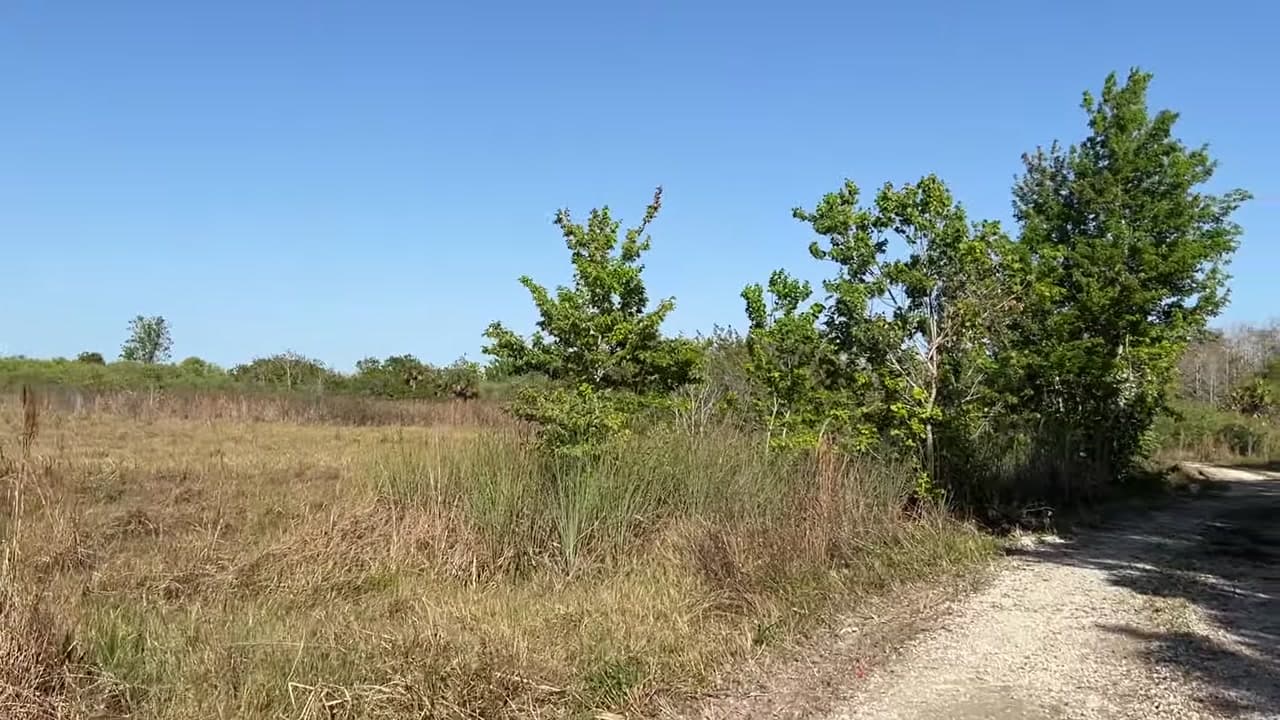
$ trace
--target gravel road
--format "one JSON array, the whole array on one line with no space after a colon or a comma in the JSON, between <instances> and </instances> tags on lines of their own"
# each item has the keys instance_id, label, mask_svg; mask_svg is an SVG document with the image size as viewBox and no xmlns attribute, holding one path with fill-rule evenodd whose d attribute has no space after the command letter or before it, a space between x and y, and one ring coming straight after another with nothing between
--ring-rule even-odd
<instances>
[{"instance_id":1,"label":"gravel road","mask_svg":"<svg viewBox=\"0 0 1280 720\"><path fill-rule=\"evenodd\" d=\"M1189 466L1222 482L1223 490L1083 533L1069 540L1044 540L1016 553L989 586L961 603L939 629L921 634L882 668L874 671L824 716L832 720L878 719L895 720L1016 718L1030 720L1228 718L1280 718L1280 473Z\"/></svg>"}]
</instances>

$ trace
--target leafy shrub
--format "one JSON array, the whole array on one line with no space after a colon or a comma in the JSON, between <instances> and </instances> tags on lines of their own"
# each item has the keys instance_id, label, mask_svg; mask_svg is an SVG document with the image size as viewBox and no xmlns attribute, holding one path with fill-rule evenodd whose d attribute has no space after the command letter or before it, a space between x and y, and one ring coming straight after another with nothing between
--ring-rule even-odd
<instances>
[{"instance_id":1,"label":"leafy shrub","mask_svg":"<svg viewBox=\"0 0 1280 720\"><path fill-rule=\"evenodd\" d=\"M521 278L539 313L538 330L526 339L495 321L484 333L491 343L484 349L506 373L537 373L554 383L547 389L531 388L521 393L513 408L517 415L542 427L544 445L578 450L622 431L630 410L652 404L695 379L695 370L701 359L701 346L687 339L662 337L660 325L674 308L673 299L664 299L651 309L639 259L651 247L646 231L662 206L659 187L640 224L619 235L621 223L613 219L608 208L593 209L586 225L574 222L566 209L558 212L555 221L570 252L574 273L573 287L558 287L554 295L527 276Z\"/></svg>"},{"instance_id":2,"label":"leafy shrub","mask_svg":"<svg viewBox=\"0 0 1280 720\"><path fill-rule=\"evenodd\" d=\"M1229 404L1232 409L1240 413L1255 417L1271 414L1277 406L1271 383L1264 377L1257 377L1233 390L1229 398Z\"/></svg>"}]
</instances>

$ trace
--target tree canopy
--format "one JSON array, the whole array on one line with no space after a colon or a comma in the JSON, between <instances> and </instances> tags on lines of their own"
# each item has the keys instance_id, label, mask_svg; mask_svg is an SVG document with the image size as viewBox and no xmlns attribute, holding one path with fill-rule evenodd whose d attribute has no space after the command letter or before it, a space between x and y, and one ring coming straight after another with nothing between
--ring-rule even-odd
<instances>
[{"instance_id":1,"label":"tree canopy","mask_svg":"<svg viewBox=\"0 0 1280 720\"><path fill-rule=\"evenodd\" d=\"M151 364L160 363L168 361L172 347L172 340L169 326L164 317L158 315L149 317L139 315L129 322L129 336L121 348L121 360Z\"/></svg>"}]
</instances>

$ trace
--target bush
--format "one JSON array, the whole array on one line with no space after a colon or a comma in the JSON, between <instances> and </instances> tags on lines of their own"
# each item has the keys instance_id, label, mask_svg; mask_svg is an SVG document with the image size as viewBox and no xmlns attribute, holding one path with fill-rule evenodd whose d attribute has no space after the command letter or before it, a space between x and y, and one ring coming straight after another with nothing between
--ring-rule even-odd
<instances>
[{"instance_id":1,"label":"bush","mask_svg":"<svg viewBox=\"0 0 1280 720\"><path fill-rule=\"evenodd\" d=\"M44 387L57 386L107 391L135 390L146 391L174 388L199 389L218 389L232 386L233 380L214 366L202 361L197 366L187 362L177 365L120 361L103 364L78 360L74 361L62 359L40 360L19 357L15 358L0 358L0 389L15 389L25 384Z\"/></svg>"},{"instance_id":2,"label":"bush","mask_svg":"<svg viewBox=\"0 0 1280 720\"><path fill-rule=\"evenodd\" d=\"M1152 433L1151 443L1157 458L1167 460L1190 458L1210 461L1247 459L1270 460L1280 451L1280 433L1274 423L1265 418L1215 408L1205 403L1183 400L1173 404L1169 411L1159 419Z\"/></svg>"},{"instance_id":3,"label":"bush","mask_svg":"<svg viewBox=\"0 0 1280 720\"><path fill-rule=\"evenodd\" d=\"M638 396L623 392L594 390L590 385L583 384L571 389L562 387L530 388L521 392L512 406L517 416L538 426L541 443L545 449L557 453L580 454L590 452L592 448L623 433L627 429L635 414L642 406L643 400Z\"/></svg>"}]
</instances>

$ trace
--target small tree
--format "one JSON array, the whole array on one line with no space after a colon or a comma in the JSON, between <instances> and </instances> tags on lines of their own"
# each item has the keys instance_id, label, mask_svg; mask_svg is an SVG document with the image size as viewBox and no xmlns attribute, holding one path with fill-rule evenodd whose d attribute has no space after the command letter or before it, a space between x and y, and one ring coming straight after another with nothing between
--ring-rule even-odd
<instances>
[{"instance_id":1,"label":"small tree","mask_svg":"<svg viewBox=\"0 0 1280 720\"><path fill-rule=\"evenodd\" d=\"M438 371L442 392L455 399L468 400L474 399L479 396L482 373L479 364L468 360L463 356Z\"/></svg>"},{"instance_id":2,"label":"small tree","mask_svg":"<svg viewBox=\"0 0 1280 720\"><path fill-rule=\"evenodd\" d=\"M646 231L661 209L661 188L657 189L639 225L619 236L620 222L613 219L608 207L592 210L586 225L574 222L567 209L556 214L555 224L562 232L574 270L572 287L557 287L554 294L525 275L520 280L531 295L540 316L535 333L526 340L496 321L484 332L490 343L483 349L511 373L540 373L561 386L557 392L530 391L516 407L516 413L541 424L562 423L578 398L593 417L608 418L603 422L569 423L582 429L569 434L575 440L589 440L588 435L604 435L621 424L609 407L633 406L636 398L655 398L691 381L699 358L698 346L693 341L662 337L661 324L674 308L674 299L663 299L651 308L642 276L641 256L651 247ZM632 396L620 405L593 396L600 393Z\"/></svg>"},{"instance_id":3,"label":"small tree","mask_svg":"<svg viewBox=\"0 0 1280 720\"><path fill-rule=\"evenodd\" d=\"M169 359L172 346L172 341L169 327L164 317L160 316L146 317L139 315L129 322L129 337L121 348L121 360L151 364L164 362Z\"/></svg>"},{"instance_id":4,"label":"small tree","mask_svg":"<svg viewBox=\"0 0 1280 720\"><path fill-rule=\"evenodd\" d=\"M102 365L106 363L101 353L90 351L85 351L77 355L77 361L82 363Z\"/></svg>"},{"instance_id":5,"label":"small tree","mask_svg":"<svg viewBox=\"0 0 1280 720\"><path fill-rule=\"evenodd\" d=\"M753 386L753 413L763 424L771 444L790 445L814 445L831 409L825 374L835 356L817 324L826 307L820 302L810 302L812 291L810 284L793 278L783 270L775 270L771 276L766 289L758 284L748 285L742 292L749 324L746 367Z\"/></svg>"},{"instance_id":6,"label":"small tree","mask_svg":"<svg viewBox=\"0 0 1280 720\"><path fill-rule=\"evenodd\" d=\"M1275 405L1275 399L1271 387L1265 378L1259 377L1234 389L1231 394L1229 400L1231 408L1243 414L1255 417L1261 417L1271 413Z\"/></svg>"},{"instance_id":7,"label":"small tree","mask_svg":"<svg viewBox=\"0 0 1280 720\"><path fill-rule=\"evenodd\" d=\"M826 246L816 242L810 248L815 258L836 262L840 271L824 285L832 298L825 313L825 332L840 359L834 376L856 402L873 409L866 416L891 442L919 448L922 467L935 483L940 478L938 431L940 424L956 431L993 409L987 380L994 341L1019 292L1005 270L1011 255L1009 239L995 222L970 222L943 182L931 174L914 184L882 186L870 208L858 206L859 189L851 182L825 197L812 213L797 208L794 215L827 239Z\"/></svg>"}]
</instances>

